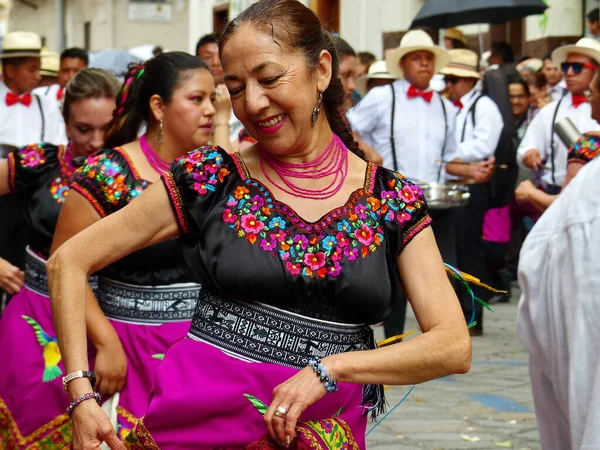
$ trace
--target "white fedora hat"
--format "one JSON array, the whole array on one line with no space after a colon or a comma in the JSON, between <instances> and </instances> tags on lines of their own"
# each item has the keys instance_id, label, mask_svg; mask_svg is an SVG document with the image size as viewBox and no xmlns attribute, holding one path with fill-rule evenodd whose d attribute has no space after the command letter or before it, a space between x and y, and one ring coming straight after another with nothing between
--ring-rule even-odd
<instances>
[{"instance_id":1,"label":"white fedora hat","mask_svg":"<svg viewBox=\"0 0 600 450\"><path fill-rule=\"evenodd\" d=\"M40 36L37 33L29 32L16 31L8 33L3 37L2 44L2 50L0 54L0 59L23 57L39 57L42 48L42 44Z\"/></svg>"},{"instance_id":2,"label":"white fedora hat","mask_svg":"<svg viewBox=\"0 0 600 450\"><path fill-rule=\"evenodd\" d=\"M40 74L44 76L57 77L60 70L60 55L56 52L52 52L45 48L43 48L40 54L41 58L41 63Z\"/></svg>"},{"instance_id":3,"label":"white fedora hat","mask_svg":"<svg viewBox=\"0 0 600 450\"><path fill-rule=\"evenodd\" d=\"M439 72L449 61L449 56L447 51L440 47L435 45L429 35L424 30L411 30L404 35L400 43L400 46L390 52L386 57L386 61L389 73L401 79L405 77L399 63L403 57L409 53L417 51L428 51L434 54L435 58L435 73Z\"/></svg>"},{"instance_id":4,"label":"white fedora hat","mask_svg":"<svg viewBox=\"0 0 600 450\"><path fill-rule=\"evenodd\" d=\"M368 80L373 79L389 79L393 80L397 79L397 77L389 73L386 62L387 61L381 60L373 63L370 66L367 74L360 77L356 80L356 87L359 93L364 96L367 92L367 88Z\"/></svg>"},{"instance_id":5,"label":"white fedora hat","mask_svg":"<svg viewBox=\"0 0 600 450\"><path fill-rule=\"evenodd\" d=\"M552 52L552 62L558 67L560 67L561 63L565 62L569 54L574 53L587 56L595 61L600 66L600 42L599 42L592 38L583 37L576 44L563 46L559 47Z\"/></svg>"},{"instance_id":6,"label":"white fedora hat","mask_svg":"<svg viewBox=\"0 0 600 450\"><path fill-rule=\"evenodd\" d=\"M478 57L475 52L467 49L453 49L449 51L450 61L446 67L442 68L440 72L445 75L450 75L462 78L472 78L481 79L481 75L477 69Z\"/></svg>"}]
</instances>

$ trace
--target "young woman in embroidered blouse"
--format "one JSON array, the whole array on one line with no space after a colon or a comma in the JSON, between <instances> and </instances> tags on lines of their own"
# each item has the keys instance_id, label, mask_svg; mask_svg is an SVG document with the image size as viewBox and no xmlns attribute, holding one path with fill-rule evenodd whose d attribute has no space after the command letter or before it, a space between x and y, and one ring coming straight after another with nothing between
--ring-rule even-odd
<instances>
[{"instance_id":1,"label":"young woman in embroidered blouse","mask_svg":"<svg viewBox=\"0 0 600 450\"><path fill-rule=\"evenodd\" d=\"M99 151L89 158L71 179L71 194L64 207L57 228L53 245L53 251L75 234L126 206L160 178L160 174L169 169L169 162L188 151L207 144L210 138L215 110L214 106L215 90L213 78L205 63L197 57L181 52L165 52L141 65L132 65L117 100L117 109L107 133L106 146L110 148ZM183 261L179 245L172 239L120 259L98 272L97 304L88 307L88 316L92 314L107 339L102 345L110 348L107 354L112 369L97 380L96 390L104 395L120 392L117 410L117 428L121 437L126 435L145 411L156 368L169 345L187 333L200 288ZM147 123L147 132L137 140L137 133L143 123ZM97 365L101 354L94 359Z\"/></svg>"},{"instance_id":2,"label":"young woman in embroidered blouse","mask_svg":"<svg viewBox=\"0 0 600 450\"><path fill-rule=\"evenodd\" d=\"M64 371L53 325L46 276L45 261L48 257L59 213L69 192L69 181L77 161L102 148L105 130L111 119L120 84L112 74L100 69L87 69L80 72L68 85L64 98L63 114L70 143L66 146L56 146L45 143L33 144L9 154L8 159L0 163L0 196L9 193L17 196L23 203L29 228L26 271L22 288L23 276L3 279L3 287L18 292L9 303L0 320L0 433L0 439L11 449L37 447L51 450L62 448L70 441L69 420L64 412L65 397L60 380ZM98 338L92 323L90 336L93 342ZM100 363L96 369L101 374L105 369Z\"/></svg>"},{"instance_id":3,"label":"young woman in embroidered blouse","mask_svg":"<svg viewBox=\"0 0 600 450\"><path fill-rule=\"evenodd\" d=\"M221 38L220 51L235 114L259 143L231 156L218 147L203 147L175 161L168 172L136 201L72 238L51 258L49 271L59 339L69 371L87 370L85 328L82 323L82 283L87 273L96 271L133 251L182 234L184 259L204 288L187 338L174 343L157 370L152 397L145 415L123 444L135 449L262 448L364 448L367 413L381 411L383 384L411 384L469 370L471 355L470 338L456 297L448 280L430 228L426 203L419 188L401 175L365 162L342 117L343 92L331 38L312 11L295 0L260 0L227 25ZM402 282L424 334L396 345L376 350L369 324L381 321L392 311ZM123 448L96 402L85 400L74 408L75 450L94 447L105 440L113 450ZM70 398L77 398L92 390L88 379L77 379L68 384Z\"/></svg>"}]
</instances>

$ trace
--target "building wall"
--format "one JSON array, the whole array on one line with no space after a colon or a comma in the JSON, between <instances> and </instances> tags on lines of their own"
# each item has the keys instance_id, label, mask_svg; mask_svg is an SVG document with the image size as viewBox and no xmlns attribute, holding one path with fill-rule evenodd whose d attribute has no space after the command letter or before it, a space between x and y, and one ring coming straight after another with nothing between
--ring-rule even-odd
<instances>
[{"instance_id":1,"label":"building wall","mask_svg":"<svg viewBox=\"0 0 600 450\"><path fill-rule=\"evenodd\" d=\"M52 50L56 50L58 46L56 28L56 16L54 0L38 0L36 3L37 8L33 8L22 3L13 1L9 17L8 31L25 31L36 32L44 39L46 47Z\"/></svg>"}]
</instances>

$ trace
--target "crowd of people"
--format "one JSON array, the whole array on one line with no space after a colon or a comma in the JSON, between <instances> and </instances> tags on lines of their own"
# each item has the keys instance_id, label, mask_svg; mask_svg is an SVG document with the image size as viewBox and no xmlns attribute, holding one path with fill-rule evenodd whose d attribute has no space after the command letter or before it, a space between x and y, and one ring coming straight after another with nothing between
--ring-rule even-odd
<instances>
[{"instance_id":1,"label":"crowd of people","mask_svg":"<svg viewBox=\"0 0 600 450\"><path fill-rule=\"evenodd\" d=\"M480 58L459 29L446 29L441 47L424 30L411 30L379 61L369 52L357 52L340 36L327 33L313 11L294 0L259 0L226 25L222 33L202 36L194 54L164 51L144 62L131 64L123 81L103 69L88 68L88 52L74 47L57 55L45 50L37 33L13 31L2 39L0 98L0 281L3 301L0 311L0 446L7 449L88 449L106 445L113 449L282 448L364 448L367 419L385 411L384 385L412 384L470 370L472 336L482 335L485 302L508 301L523 241L536 222L566 202L561 191L600 149L600 43L590 37L556 49L542 59L523 57L518 62L508 43L497 42ZM402 336L408 302L417 317L422 334L378 349L372 327L383 322L387 337ZM447 276L444 262L508 293L493 297L480 286L466 287ZM522 335L533 336L540 325L525 315L536 307L526 291L519 323ZM582 135L573 145L557 137L554 124L568 117ZM540 408L548 394L542 386L534 394ZM526 266L521 275L534 286L537 281ZM541 358L533 338L527 348ZM536 365L534 381L547 375ZM455 197L433 198L435 191Z\"/></svg>"}]
</instances>

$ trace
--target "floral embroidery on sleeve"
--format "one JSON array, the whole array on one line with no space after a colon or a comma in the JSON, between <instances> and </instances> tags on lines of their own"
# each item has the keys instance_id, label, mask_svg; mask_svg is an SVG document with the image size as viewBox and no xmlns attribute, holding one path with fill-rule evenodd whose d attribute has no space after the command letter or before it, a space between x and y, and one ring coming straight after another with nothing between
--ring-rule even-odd
<instances>
[{"instance_id":1,"label":"floral embroidery on sleeve","mask_svg":"<svg viewBox=\"0 0 600 450\"><path fill-rule=\"evenodd\" d=\"M27 146L20 149L17 154L18 162L22 167L26 167L30 168L38 166L46 163L46 159L43 144L32 144Z\"/></svg>"},{"instance_id":2,"label":"floral embroidery on sleeve","mask_svg":"<svg viewBox=\"0 0 600 450\"><path fill-rule=\"evenodd\" d=\"M217 147L203 147L191 152L176 161L184 167L187 173L191 173L193 177L193 189L201 195L205 195L209 192L214 192L217 182L223 182L225 177L231 172L225 167L223 167L223 157L219 152Z\"/></svg>"},{"instance_id":3,"label":"floral embroidery on sleeve","mask_svg":"<svg viewBox=\"0 0 600 450\"><path fill-rule=\"evenodd\" d=\"M568 156L568 162L579 162L585 164L596 158L600 155L600 134L594 133L587 133L578 140L569 151Z\"/></svg>"}]
</instances>

